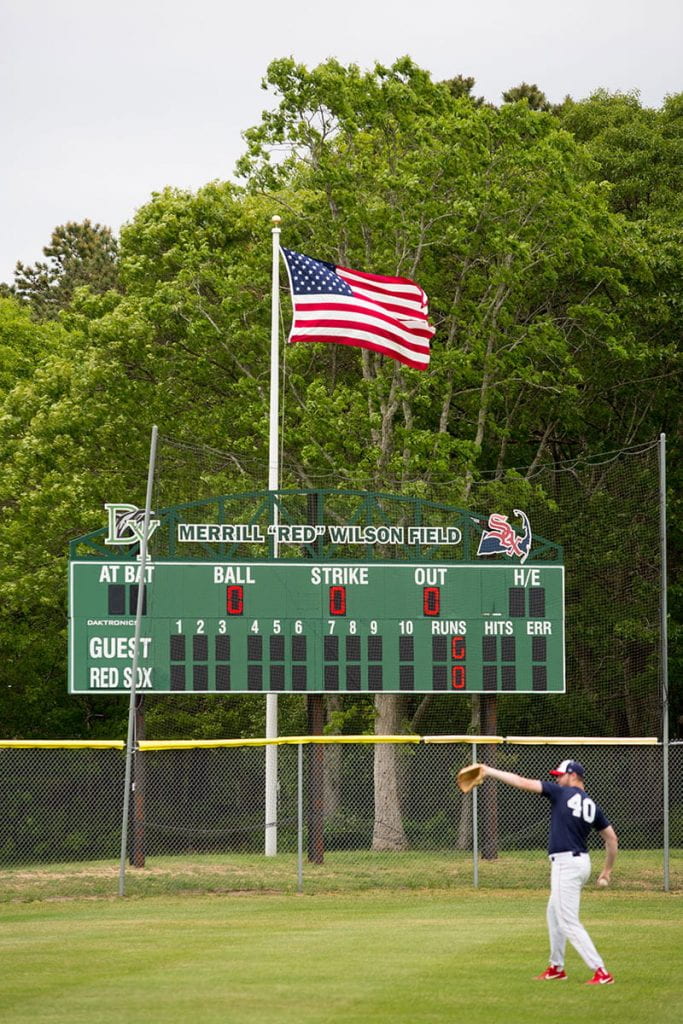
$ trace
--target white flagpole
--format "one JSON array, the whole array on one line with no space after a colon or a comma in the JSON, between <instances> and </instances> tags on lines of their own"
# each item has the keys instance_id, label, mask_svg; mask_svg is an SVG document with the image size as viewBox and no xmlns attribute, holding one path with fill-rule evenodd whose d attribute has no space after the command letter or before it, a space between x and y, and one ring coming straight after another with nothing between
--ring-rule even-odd
<instances>
[{"instance_id":1,"label":"white flagpole","mask_svg":"<svg viewBox=\"0 0 683 1024\"><path fill-rule=\"evenodd\" d=\"M272 275L270 397L269 440L269 462L268 487L270 491L277 491L279 486L279 246L281 217L274 215L272 219ZM266 744L265 767L265 856L274 856L277 852L277 744ZM277 693L266 693L266 739L277 739L278 730ZM279 553L277 535L274 539L274 554L277 559ZM274 508L274 526L278 521L278 509Z\"/></svg>"}]
</instances>

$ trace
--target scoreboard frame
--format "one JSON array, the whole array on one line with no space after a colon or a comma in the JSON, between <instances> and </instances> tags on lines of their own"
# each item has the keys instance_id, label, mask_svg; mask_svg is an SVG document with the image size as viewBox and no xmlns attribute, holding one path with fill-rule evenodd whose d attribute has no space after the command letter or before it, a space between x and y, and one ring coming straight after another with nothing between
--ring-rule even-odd
<instances>
[{"instance_id":1,"label":"scoreboard frame","mask_svg":"<svg viewBox=\"0 0 683 1024\"><path fill-rule=\"evenodd\" d=\"M472 561L350 561L283 558L252 560L155 559L147 565L136 690L142 693L194 693L203 694L289 692L310 693L562 693L566 691L564 621L564 566L557 562ZM140 582L140 564L133 559L110 558L72 558L69 570L69 693L129 693L134 640L133 632Z\"/></svg>"}]
</instances>

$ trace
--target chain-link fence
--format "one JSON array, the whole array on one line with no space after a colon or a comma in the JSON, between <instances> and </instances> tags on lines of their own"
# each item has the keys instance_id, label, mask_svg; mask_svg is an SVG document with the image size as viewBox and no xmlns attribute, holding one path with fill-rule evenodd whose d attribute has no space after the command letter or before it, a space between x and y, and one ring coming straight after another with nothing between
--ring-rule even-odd
<instances>
[{"instance_id":1,"label":"chain-link fence","mask_svg":"<svg viewBox=\"0 0 683 1024\"><path fill-rule=\"evenodd\" d=\"M539 779L562 758L576 755L586 766L588 792L604 807L620 838L620 854L613 884L616 889L683 889L683 744L671 744L668 759L670 785L668 815L664 806L664 751L660 743L537 740L517 741L406 737L383 744L372 736L278 740L278 823L264 819L265 761L262 741L143 743L135 759L125 876L125 894L269 890L287 892L353 891L362 888L544 887L548 805L543 799L488 780L473 795L462 796L453 783L456 770L476 758ZM121 880L120 862L125 755L123 742L80 748L56 743L34 746L28 741L21 747L7 743L0 748L0 782L2 797L0 852L0 901L116 895ZM265 827L277 830L277 855L264 856ZM600 839L593 835L594 866L601 864Z\"/></svg>"}]
</instances>

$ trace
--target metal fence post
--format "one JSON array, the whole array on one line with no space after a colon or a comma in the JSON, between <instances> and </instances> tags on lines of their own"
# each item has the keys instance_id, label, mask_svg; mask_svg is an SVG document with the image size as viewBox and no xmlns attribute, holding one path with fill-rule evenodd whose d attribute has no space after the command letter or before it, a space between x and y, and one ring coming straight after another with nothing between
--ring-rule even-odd
<instances>
[{"instance_id":1,"label":"metal fence post","mask_svg":"<svg viewBox=\"0 0 683 1024\"><path fill-rule=\"evenodd\" d=\"M138 585L131 678L125 772L118 893L121 898L125 895L125 869L128 835L133 753L137 746L137 738L135 733L136 719L136 688L141 632L142 614L145 596L149 532L158 432L157 425L152 426L146 495L142 535L140 547L140 580Z\"/></svg>"},{"instance_id":2,"label":"metal fence post","mask_svg":"<svg viewBox=\"0 0 683 1024\"><path fill-rule=\"evenodd\" d=\"M477 798L478 788L476 785L472 791L472 834L473 856L473 887L478 887L479 878L478 869L478 802ZM477 744L473 741L471 764L477 763Z\"/></svg>"},{"instance_id":3,"label":"metal fence post","mask_svg":"<svg viewBox=\"0 0 683 1024\"><path fill-rule=\"evenodd\" d=\"M668 612L667 589L667 531L666 508L666 436L663 432L660 436L659 453L659 515L661 566L660 604L661 684L662 718L662 750L663 816L663 883L664 891L668 892L670 888L669 773L669 704L668 681Z\"/></svg>"},{"instance_id":4,"label":"metal fence post","mask_svg":"<svg viewBox=\"0 0 683 1024\"><path fill-rule=\"evenodd\" d=\"M297 744L297 859L298 881L297 890L300 894L303 890L303 743Z\"/></svg>"}]
</instances>

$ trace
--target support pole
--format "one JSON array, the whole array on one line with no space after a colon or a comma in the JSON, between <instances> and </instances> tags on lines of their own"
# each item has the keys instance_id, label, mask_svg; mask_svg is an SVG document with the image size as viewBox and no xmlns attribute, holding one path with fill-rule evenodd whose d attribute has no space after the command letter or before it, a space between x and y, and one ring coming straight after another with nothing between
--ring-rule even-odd
<instances>
[{"instance_id":1,"label":"support pole","mask_svg":"<svg viewBox=\"0 0 683 1024\"><path fill-rule=\"evenodd\" d=\"M303 831L304 827L303 810L303 743L297 744L297 874L298 880L297 889L299 893L303 893Z\"/></svg>"},{"instance_id":2,"label":"support pole","mask_svg":"<svg viewBox=\"0 0 683 1024\"><path fill-rule=\"evenodd\" d=\"M478 859L479 859L478 836L478 788L476 785L472 791L472 834L473 856L473 886L477 889L479 882ZM477 745L476 742L472 744L472 764L477 763Z\"/></svg>"},{"instance_id":3,"label":"support pole","mask_svg":"<svg viewBox=\"0 0 683 1024\"><path fill-rule=\"evenodd\" d=\"M140 549L140 579L138 587L129 708L125 771L124 791L119 878L119 896L125 896L125 871L130 804L133 753L136 745L135 728L136 706L136 688L139 653L139 645L146 584L147 554L149 527L158 435L158 427L152 427L143 528Z\"/></svg>"},{"instance_id":4,"label":"support pole","mask_svg":"<svg viewBox=\"0 0 683 1024\"><path fill-rule=\"evenodd\" d=\"M493 860L498 858L498 791L496 786L486 786L482 794L482 816L483 820L482 857L486 860ZM481 714L482 734L487 735L497 735L497 694L481 694ZM482 759L486 763L495 765L497 753L496 746L485 744L482 753Z\"/></svg>"},{"instance_id":5,"label":"support pole","mask_svg":"<svg viewBox=\"0 0 683 1024\"><path fill-rule=\"evenodd\" d=\"M322 864L324 860L324 838L325 748L322 744L309 744L308 756L308 858L311 863ZM325 722L325 698L323 694L315 693L306 695L307 727L309 736L323 736ZM318 495L309 494L307 501L307 520L310 525L317 525L319 516Z\"/></svg>"},{"instance_id":6,"label":"support pole","mask_svg":"<svg viewBox=\"0 0 683 1024\"><path fill-rule=\"evenodd\" d=\"M272 261L270 389L269 438L269 460L268 487L271 492L277 492L279 488L279 263L280 216L272 216ZM266 744L265 754L265 856L274 856L277 852L277 744ZM277 693L266 693L266 739L276 739L278 734L278 720ZM273 526L278 524L278 512L276 502L273 497ZM274 541L274 558L279 556L277 536Z\"/></svg>"},{"instance_id":7,"label":"support pole","mask_svg":"<svg viewBox=\"0 0 683 1024\"><path fill-rule=\"evenodd\" d=\"M135 724L135 737L136 741L133 757L133 777L132 790L133 802L132 825L132 847L130 859L130 864L136 868L145 868L145 769L144 754L140 749L140 741L145 739L145 728L144 695L140 692L136 697Z\"/></svg>"},{"instance_id":8,"label":"support pole","mask_svg":"<svg viewBox=\"0 0 683 1024\"><path fill-rule=\"evenodd\" d=\"M308 861L319 865L324 862L324 748L322 744L310 743L309 748L308 799ZM309 736L323 736L325 716L324 694L308 694L307 699L307 722Z\"/></svg>"},{"instance_id":9,"label":"support pole","mask_svg":"<svg viewBox=\"0 0 683 1024\"><path fill-rule=\"evenodd\" d=\"M661 672L662 732L663 784L663 828L664 874L663 883L664 891L668 892L670 888L670 838L669 805L670 800L669 787L669 705L668 682L668 609L667 586L667 532L666 509L666 436L663 432L660 436L659 453L659 510L661 563L660 606Z\"/></svg>"}]
</instances>

